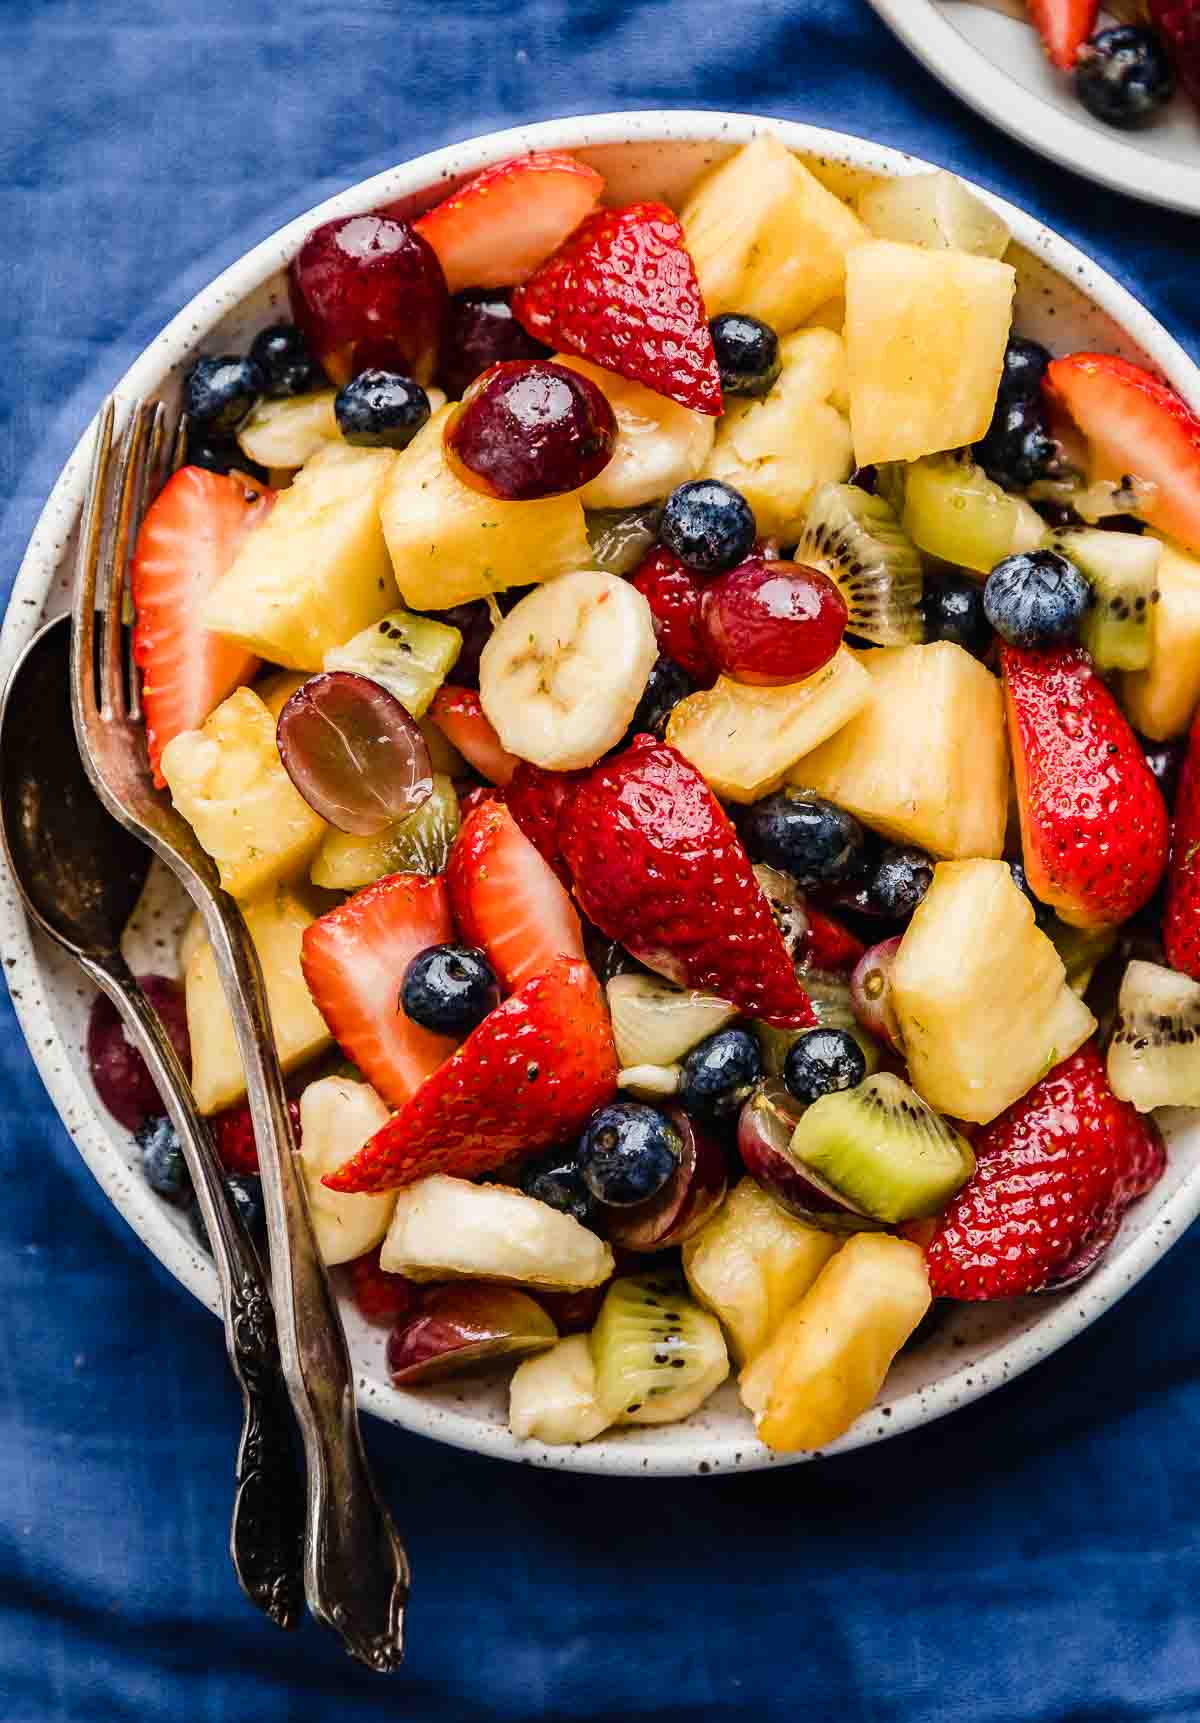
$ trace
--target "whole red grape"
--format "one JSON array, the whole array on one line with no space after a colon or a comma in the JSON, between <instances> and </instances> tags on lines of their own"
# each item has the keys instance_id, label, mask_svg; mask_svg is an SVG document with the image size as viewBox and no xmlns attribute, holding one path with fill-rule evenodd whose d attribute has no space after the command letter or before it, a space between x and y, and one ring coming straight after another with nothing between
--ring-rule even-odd
<instances>
[{"instance_id":1,"label":"whole red grape","mask_svg":"<svg viewBox=\"0 0 1200 1723\"><path fill-rule=\"evenodd\" d=\"M847 607L835 583L826 575L801 564L752 558L710 582L701 596L701 619L714 658L723 674L743 683L759 685L787 684L808 677L828 662L838 650L847 624Z\"/></svg>"},{"instance_id":2,"label":"whole red grape","mask_svg":"<svg viewBox=\"0 0 1200 1723\"><path fill-rule=\"evenodd\" d=\"M448 463L463 481L484 494L506 501L533 500L576 490L596 476L610 461L617 432L615 417L606 396L592 381L565 367L538 359L495 364L470 386L462 403L445 423L444 440Z\"/></svg>"}]
</instances>

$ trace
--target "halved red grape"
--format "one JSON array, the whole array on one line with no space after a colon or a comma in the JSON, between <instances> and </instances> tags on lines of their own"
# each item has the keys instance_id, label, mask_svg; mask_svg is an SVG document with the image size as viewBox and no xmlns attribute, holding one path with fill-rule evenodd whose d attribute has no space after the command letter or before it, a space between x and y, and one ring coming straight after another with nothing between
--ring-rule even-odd
<instances>
[{"instance_id":1,"label":"halved red grape","mask_svg":"<svg viewBox=\"0 0 1200 1723\"><path fill-rule=\"evenodd\" d=\"M751 558L707 584L701 599L701 619L713 656L723 674L751 685L787 684L811 676L835 655L842 640L849 612L836 584L826 575L799 563Z\"/></svg>"},{"instance_id":2,"label":"halved red grape","mask_svg":"<svg viewBox=\"0 0 1200 1723\"><path fill-rule=\"evenodd\" d=\"M790 1158L789 1149L793 1131L805 1108L791 1096L779 1079L766 1078L743 1106L738 1121L737 1145L747 1172L783 1209L812 1225L836 1231L867 1229L877 1224L857 1214L848 1205L804 1175Z\"/></svg>"},{"instance_id":3,"label":"halved red grape","mask_svg":"<svg viewBox=\"0 0 1200 1723\"><path fill-rule=\"evenodd\" d=\"M724 1200L727 1186L727 1167L724 1148L716 1138L699 1128L681 1108L669 1107L665 1110L678 1129L683 1142L678 1163L663 1189L647 1201L630 1207L613 1209L608 1218L607 1234L613 1246L645 1254L679 1246L700 1229Z\"/></svg>"},{"instance_id":4,"label":"halved red grape","mask_svg":"<svg viewBox=\"0 0 1200 1723\"><path fill-rule=\"evenodd\" d=\"M417 724L394 696L367 677L341 671L318 674L302 685L283 706L277 726L277 742L282 762L298 791L316 812L340 831L369 837L414 811L432 794L432 772L427 746Z\"/></svg>"},{"instance_id":5,"label":"halved red grape","mask_svg":"<svg viewBox=\"0 0 1200 1723\"><path fill-rule=\"evenodd\" d=\"M576 490L596 476L610 461L617 434L616 420L606 396L591 380L564 366L537 360L495 364L474 382L444 427L444 444L448 462L461 480L481 493L506 501L533 500Z\"/></svg>"},{"instance_id":6,"label":"halved red grape","mask_svg":"<svg viewBox=\"0 0 1200 1723\"><path fill-rule=\"evenodd\" d=\"M341 387L360 371L374 367L400 373L426 385L432 379L447 313L448 293L441 266L429 243L388 205L372 213L334 219L314 229L306 238L288 273L293 317L328 376Z\"/></svg>"},{"instance_id":7,"label":"halved red grape","mask_svg":"<svg viewBox=\"0 0 1200 1723\"><path fill-rule=\"evenodd\" d=\"M904 1050L900 1028L891 994L891 974L902 936L896 936L870 947L859 960L851 976L851 1001L857 1021L875 1037L901 1055Z\"/></svg>"},{"instance_id":8,"label":"halved red grape","mask_svg":"<svg viewBox=\"0 0 1200 1723\"><path fill-rule=\"evenodd\" d=\"M161 1114L165 1109L143 1057L127 1038L118 1012L105 995L101 994L94 1000L89 1019L86 1046L88 1064L98 1096L111 1115L128 1130L136 1131L148 1118ZM151 972L139 978L143 991L163 1021L186 1072L190 1075L191 1061L183 991L177 980Z\"/></svg>"},{"instance_id":9,"label":"halved red grape","mask_svg":"<svg viewBox=\"0 0 1200 1723\"><path fill-rule=\"evenodd\" d=\"M490 1363L501 1358L527 1356L552 1346L559 1336L553 1320L538 1302L518 1288L480 1282L461 1282L441 1285L427 1290L415 1312L401 1317L388 1339L387 1362L392 1382L398 1386L431 1380Z\"/></svg>"},{"instance_id":10,"label":"halved red grape","mask_svg":"<svg viewBox=\"0 0 1200 1723\"><path fill-rule=\"evenodd\" d=\"M550 356L550 349L529 335L513 315L509 289L471 289L455 294L452 298L436 379L452 400L460 399L477 377L496 363Z\"/></svg>"}]
</instances>

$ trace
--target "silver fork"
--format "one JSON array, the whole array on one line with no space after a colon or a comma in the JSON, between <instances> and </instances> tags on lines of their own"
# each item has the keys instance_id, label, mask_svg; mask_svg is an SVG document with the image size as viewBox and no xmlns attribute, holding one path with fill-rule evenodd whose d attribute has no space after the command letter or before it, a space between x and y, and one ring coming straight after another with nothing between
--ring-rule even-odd
<instances>
[{"instance_id":1,"label":"silver fork","mask_svg":"<svg viewBox=\"0 0 1200 1723\"><path fill-rule=\"evenodd\" d=\"M114 817L158 854L183 884L201 914L227 999L243 1064L262 1177L270 1247L275 1319L285 1381L303 1440L308 1479L303 1581L310 1610L340 1635L348 1652L379 1672L394 1670L401 1663L409 1568L403 1545L373 1479L361 1442L351 1365L340 1316L314 1241L259 960L236 902L221 889L215 867L165 793L155 790L148 762L136 668L126 658L122 625L128 555L149 495L159 479L166 426L165 408L136 400L130 407L110 500L115 403L110 397L99 416L90 486L81 527L72 634L72 707L78 747L95 790ZM182 423L175 437L175 465L183 433Z\"/></svg>"}]
</instances>

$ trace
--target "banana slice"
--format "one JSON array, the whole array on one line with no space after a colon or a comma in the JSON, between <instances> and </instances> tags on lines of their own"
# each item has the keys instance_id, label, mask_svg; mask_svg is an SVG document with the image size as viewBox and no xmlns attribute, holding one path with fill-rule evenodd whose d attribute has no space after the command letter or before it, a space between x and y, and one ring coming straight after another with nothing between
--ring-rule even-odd
<instances>
[{"instance_id":1,"label":"banana slice","mask_svg":"<svg viewBox=\"0 0 1200 1723\"><path fill-rule=\"evenodd\" d=\"M402 1273L417 1281L474 1278L508 1281L572 1292L604 1283L613 1272L614 1260L610 1247L575 1218L511 1187L479 1184L436 1173L401 1189L396 1198L393 1218L381 1252L381 1265L387 1272Z\"/></svg>"},{"instance_id":2,"label":"banana slice","mask_svg":"<svg viewBox=\"0 0 1200 1723\"><path fill-rule=\"evenodd\" d=\"M616 417L618 432L611 459L600 474L578 492L584 507L590 510L631 508L663 498L679 485L699 475L713 449L717 423L715 417L693 411L640 384L572 355L557 355L555 362L578 372L596 384L606 396Z\"/></svg>"},{"instance_id":3,"label":"banana slice","mask_svg":"<svg viewBox=\"0 0 1200 1723\"><path fill-rule=\"evenodd\" d=\"M376 1195L335 1193L321 1183L322 1175L339 1166L387 1121L390 1111L372 1086L333 1075L307 1085L300 1100L301 1138L299 1158L306 1189L311 1223L322 1260L327 1267L350 1261L379 1246L387 1232L397 1200L394 1191Z\"/></svg>"},{"instance_id":4,"label":"banana slice","mask_svg":"<svg viewBox=\"0 0 1200 1723\"><path fill-rule=\"evenodd\" d=\"M631 721L658 653L650 606L635 586L603 571L585 570L562 575L526 595L496 628L480 656L479 687L482 708L507 751L548 770L569 770L591 765L620 740Z\"/></svg>"}]
</instances>

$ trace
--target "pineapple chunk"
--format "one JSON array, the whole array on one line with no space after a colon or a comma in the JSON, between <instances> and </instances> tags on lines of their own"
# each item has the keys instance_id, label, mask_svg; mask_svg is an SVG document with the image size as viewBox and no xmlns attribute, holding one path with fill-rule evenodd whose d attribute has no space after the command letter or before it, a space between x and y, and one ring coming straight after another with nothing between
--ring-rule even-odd
<instances>
[{"instance_id":1,"label":"pineapple chunk","mask_svg":"<svg viewBox=\"0 0 1200 1723\"><path fill-rule=\"evenodd\" d=\"M272 469L294 470L304 465L327 444L341 440L335 411L336 391L331 388L282 399L262 398L238 428L237 441L243 453L252 461Z\"/></svg>"},{"instance_id":2,"label":"pineapple chunk","mask_svg":"<svg viewBox=\"0 0 1200 1723\"><path fill-rule=\"evenodd\" d=\"M315 918L305 900L294 891L282 888L244 907L245 920L262 967L277 1049L285 1073L300 1066L332 1046L332 1037L312 1000L301 971L300 954L304 930ZM185 996L192 1055L192 1087L201 1113L211 1114L236 1104L245 1096L245 1081L233 1027L212 950L206 940L193 952L185 973Z\"/></svg>"},{"instance_id":3,"label":"pineapple chunk","mask_svg":"<svg viewBox=\"0 0 1200 1723\"><path fill-rule=\"evenodd\" d=\"M838 1439L875 1400L894 1357L928 1310L931 1299L923 1252L917 1245L882 1234L855 1234L831 1260L802 1300L785 1316L772 1341L741 1373L741 1398L754 1415L760 1440L779 1453L820 1448Z\"/></svg>"},{"instance_id":4,"label":"pineapple chunk","mask_svg":"<svg viewBox=\"0 0 1200 1723\"><path fill-rule=\"evenodd\" d=\"M587 510L630 509L661 499L681 484L698 476L711 452L716 432L716 421L711 415L694 411L636 382L570 354L558 354L554 362L575 371L596 384L609 401L617 423L617 436L609 462L600 473L577 493Z\"/></svg>"},{"instance_id":5,"label":"pineapple chunk","mask_svg":"<svg viewBox=\"0 0 1200 1723\"><path fill-rule=\"evenodd\" d=\"M709 317L731 310L754 314L782 333L795 329L816 307L841 291L845 277L847 252L866 236L857 216L835 196L771 133L762 133L704 178L689 196L681 217Z\"/></svg>"},{"instance_id":6,"label":"pineapple chunk","mask_svg":"<svg viewBox=\"0 0 1200 1723\"><path fill-rule=\"evenodd\" d=\"M180 971L185 972L193 955L206 941L207 937L203 920L198 910L193 910L184 928L179 941L177 956Z\"/></svg>"},{"instance_id":7,"label":"pineapple chunk","mask_svg":"<svg viewBox=\"0 0 1200 1723\"><path fill-rule=\"evenodd\" d=\"M289 672L275 672L260 679L255 685L253 690L263 702L272 718L277 723L283 707L295 692L309 679L306 675Z\"/></svg>"},{"instance_id":8,"label":"pineapple chunk","mask_svg":"<svg viewBox=\"0 0 1200 1723\"><path fill-rule=\"evenodd\" d=\"M814 490L825 481L840 482L848 477L854 465L847 417L845 346L840 336L826 329L805 329L788 336L780 345L781 374L766 398L728 400L718 426L715 444L703 472L740 490L753 509L760 534L776 534L804 511Z\"/></svg>"},{"instance_id":9,"label":"pineapple chunk","mask_svg":"<svg viewBox=\"0 0 1200 1723\"><path fill-rule=\"evenodd\" d=\"M1095 1017L1068 984L1063 963L1051 940L1035 924L1033 907L1002 860L971 860L938 864L931 885L901 941L892 970L892 994L913 1084L931 1106L961 1119L987 1124L1082 1044L1096 1029Z\"/></svg>"},{"instance_id":10,"label":"pineapple chunk","mask_svg":"<svg viewBox=\"0 0 1200 1723\"><path fill-rule=\"evenodd\" d=\"M795 762L848 723L872 696L871 679L851 653L842 647L829 663L804 681L780 686L752 686L721 677L712 689L695 693L678 703L671 714L665 738L697 768L718 797L742 803L751 803L779 787Z\"/></svg>"},{"instance_id":11,"label":"pineapple chunk","mask_svg":"<svg viewBox=\"0 0 1200 1723\"><path fill-rule=\"evenodd\" d=\"M1159 598L1151 613L1151 658L1148 668L1121 676L1119 684L1121 703L1136 729L1153 740L1165 740L1184 734L1200 699L1200 560L1170 542L1163 542L1156 580Z\"/></svg>"},{"instance_id":12,"label":"pineapple chunk","mask_svg":"<svg viewBox=\"0 0 1200 1723\"><path fill-rule=\"evenodd\" d=\"M919 845L938 857L999 857L1004 851L1010 773L1001 683L964 649L950 642L865 651L857 662L869 672L871 698L837 735L793 766L788 780L826 797L894 841Z\"/></svg>"},{"instance_id":13,"label":"pineapple chunk","mask_svg":"<svg viewBox=\"0 0 1200 1723\"><path fill-rule=\"evenodd\" d=\"M845 335L849 370L850 420L856 461L861 465L915 460L927 454L975 443L986 433L993 412L1011 320L1016 271L1004 262L953 251L936 251L875 239L855 248L847 262Z\"/></svg>"},{"instance_id":14,"label":"pineapple chunk","mask_svg":"<svg viewBox=\"0 0 1200 1723\"><path fill-rule=\"evenodd\" d=\"M382 526L404 603L413 610L444 609L519 585L538 584L573 569L591 567L592 558L579 492L517 503L490 499L459 481L445 461L442 441L445 421L452 407L434 415L397 459L381 501ZM378 613L394 606L394 599Z\"/></svg>"},{"instance_id":15,"label":"pineapple chunk","mask_svg":"<svg viewBox=\"0 0 1200 1723\"><path fill-rule=\"evenodd\" d=\"M682 1249L684 1271L694 1297L721 1320L736 1361L742 1365L765 1347L784 1313L806 1293L842 1241L842 1236L807 1225L784 1211L752 1178L744 1177L715 1215Z\"/></svg>"},{"instance_id":16,"label":"pineapple chunk","mask_svg":"<svg viewBox=\"0 0 1200 1723\"><path fill-rule=\"evenodd\" d=\"M380 498L396 457L392 450L329 444L308 462L260 526L246 538L231 567L205 601L201 612L204 626L238 641L267 660L295 670L321 671L325 654L396 607L398 595L379 521Z\"/></svg>"},{"instance_id":17,"label":"pineapple chunk","mask_svg":"<svg viewBox=\"0 0 1200 1723\"><path fill-rule=\"evenodd\" d=\"M995 259L1002 258L1011 238L1006 224L954 174L940 171L883 180L858 198L858 215L874 237L921 246L927 249L957 251Z\"/></svg>"},{"instance_id":18,"label":"pineapple chunk","mask_svg":"<svg viewBox=\"0 0 1200 1723\"><path fill-rule=\"evenodd\" d=\"M239 900L249 898L305 869L322 840L327 824L297 792L281 761L276 743L276 723L263 700L249 688L240 688L211 713L199 730L179 734L162 750L162 770L177 809L191 824L201 845L217 863L222 886Z\"/></svg>"},{"instance_id":19,"label":"pineapple chunk","mask_svg":"<svg viewBox=\"0 0 1200 1723\"><path fill-rule=\"evenodd\" d=\"M377 1195L333 1192L321 1182L324 1174L336 1170L389 1120L389 1107L369 1084L331 1075L308 1085L301 1096L299 1157L313 1232L322 1261L328 1267L354 1260L383 1243L397 1199L394 1190Z\"/></svg>"}]
</instances>

